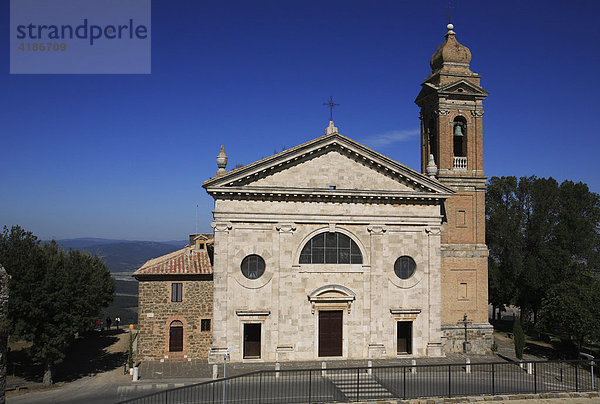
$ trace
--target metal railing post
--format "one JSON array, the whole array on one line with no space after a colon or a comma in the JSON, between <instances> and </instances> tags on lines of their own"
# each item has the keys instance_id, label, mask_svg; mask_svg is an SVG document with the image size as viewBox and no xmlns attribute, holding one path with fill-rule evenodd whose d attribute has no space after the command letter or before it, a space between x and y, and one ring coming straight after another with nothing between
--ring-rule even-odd
<instances>
[{"instance_id":1,"label":"metal railing post","mask_svg":"<svg viewBox=\"0 0 600 404\"><path fill-rule=\"evenodd\" d=\"M575 363L575 387L577 393L578 391L578 367L579 363Z\"/></svg>"},{"instance_id":2,"label":"metal railing post","mask_svg":"<svg viewBox=\"0 0 600 404\"><path fill-rule=\"evenodd\" d=\"M165 390L165 404L169 403L168 402L168 390Z\"/></svg>"},{"instance_id":3,"label":"metal railing post","mask_svg":"<svg viewBox=\"0 0 600 404\"><path fill-rule=\"evenodd\" d=\"M593 392L595 389L594 372L594 360L590 361L591 375L591 388Z\"/></svg>"},{"instance_id":4,"label":"metal railing post","mask_svg":"<svg viewBox=\"0 0 600 404\"><path fill-rule=\"evenodd\" d=\"M563 364L561 360L560 365L560 381L562 384L563 380Z\"/></svg>"},{"instance_id":5,"label":"metal railing post","mask_svg":"<svg viewBox=\"0 0 600 404\"><path fill-rule=\"evenodd\" d=\"M406 400L406 366L404 366L403 369L403 399Z\"/></svg>"},{"instance_id":6,"label":"metal railing post","mask_svg":"<svg viewBox=\"0 0 600 404\"><path fill-rule=\"evenodd\" d=\"M359 392L360 374L360 368L357 368L357 376L356 393L356 400L359 401Z\"/></svg>"},{"instance_id":7,"label":"metal railing post","mask_svg":"<svg viewBox=\"0 0 600 404\"><path fill-rule=\"evenodd\" d=\"M537 365L535 361L533 364L534 382L534 394L537 394Z\"/></svg>"},{"instance_id":8,"label":"metal railing post","mask_svg":"<svg viewBox=\"0 0 600 404\"><path fill-rule=\"evenodd\" d=\"M259 404L261 402L262 394L262 377L263 373L262 370L259 374L259 383L258 399Z\"/></svg>"},{"instance_id":9,"label":"metal railing post","mask_svg":"<svg viewBox=\"0 0 600 404\"><path fill-rule=\"evenodd\" d=\"M448 365L448 397L451 397L451 365Z\"/></svg>"},{"instance_id":10,"label":"metal railing post","mask_svg":"<svg viewBox=\"0 0 600 404\"><path fill-rule=\"evenodd\" d=\"M491 364L492 373L491 371L492 379L492 395L495 395L495 371L494 363Z\"/></svg>"},{"instance_id":11,"label":"metal railing post","mask_svg":"<svg viewBox=\"0 0 600 404\"><path fill-rule=\"evenodd\" d=\"M309 370L309 389L308 400L308 404L311 404L312 402L311 398L312 394L312 372L313 371Z\"/></svg>"}]
</instances>

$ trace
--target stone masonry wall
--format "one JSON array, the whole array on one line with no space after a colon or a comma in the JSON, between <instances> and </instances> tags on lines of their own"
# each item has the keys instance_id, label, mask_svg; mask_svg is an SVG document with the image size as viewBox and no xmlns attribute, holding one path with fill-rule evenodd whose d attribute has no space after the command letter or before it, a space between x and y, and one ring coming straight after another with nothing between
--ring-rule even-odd
<instances>
[{"instance_id":1,"label":"stone masonry wall","mask_svg":"<svg viewBox=\"0 0 600 404\"><path fill-rule=\"evenodd\" d=\"M138 322L139 330L139 339L138 346L142 348L137 353L136 360L180 360L203 359L207 358L212 341L213 283L212 277L205 280L139 280L139 318ZM183 352L169 353L169 328L171 323L176 320L181 321L184 327ZM181 302L171 302L171 285L175 282L183 283L183 297ZM201 331L201 319L211 319L211 331Z\"/></svg>"},{"instance_id":2,"label":"stone masonry wall","mask_svg":"<svg viewBox=\"0 0 600 404\"><path fill-rule=\"evenodd\" d=\"M471 344L470 353L475 354L490 354L493 341L493 327L488 323L473 323L468 325L467 330L467 338ZM459 324L446 324L442 326L442 331L444 343L444 349L446 354L463 352L463 343L465 340L465 330L463 325Z\"/></svg>"}]
</instances>

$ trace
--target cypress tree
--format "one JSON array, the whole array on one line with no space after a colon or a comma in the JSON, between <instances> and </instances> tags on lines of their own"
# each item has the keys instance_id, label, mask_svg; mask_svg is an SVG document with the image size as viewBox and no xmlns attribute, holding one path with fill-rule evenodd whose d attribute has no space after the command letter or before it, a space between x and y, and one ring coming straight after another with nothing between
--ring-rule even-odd
<instances>
[{"instance_id":1,"label":"cypress tree","mask_svg":"<svg viewBox=\"0 0 600 404\"><path fill-rule=\"evenodd\" d=\"M521 361L523 357L523 353L525 345L525 336L521 325L519 316L515 316L513 324L513 333L516 357Z\"/></svg>"}]
</instances>

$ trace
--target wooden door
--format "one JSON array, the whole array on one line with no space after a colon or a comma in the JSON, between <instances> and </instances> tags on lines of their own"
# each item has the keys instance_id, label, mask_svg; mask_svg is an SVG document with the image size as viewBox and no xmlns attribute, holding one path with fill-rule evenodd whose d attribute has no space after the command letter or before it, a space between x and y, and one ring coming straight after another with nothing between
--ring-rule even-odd
<instances>
[{"instance_id":1,"label":"wooden door","mask_svg":"<svg viewBox=\"0 0 600 404\"><path fill-rule=\"evenodd\" d=\"M261 358L261 325L259 322L254 324L244 324L244 358Z\"/></svg>"},{"instance_id":2,"label":"wooden door","mask_svg":"<svg viewBox=\"0 0 600 404\"><path fill-rule=\"evenodd\" d=\"M342 356L342 344L343 340L342 329L342 320L343 312L341 311L319 311L319 338L318 355L323 357L326 356Z\"/></svg>"},{"instance_id":3,"label":"wooden door","mask_svg":"<svg viewBox=\"0 0 600 404\"><path fill-rule=\"evenodd\" d=\"M169 352L179 352L183 351L183 325L178 321L171 323L169 331Z\"/></svg>"},{"instance_id":4,"label":"wooden door","mask_svg":"<svg viewBox=\"0 0 600 404\"><path fill-rule=\"evenodd\" d=\"M412 322L397 322L397 354L412 354Z\"/></svg>"}]
</instances>

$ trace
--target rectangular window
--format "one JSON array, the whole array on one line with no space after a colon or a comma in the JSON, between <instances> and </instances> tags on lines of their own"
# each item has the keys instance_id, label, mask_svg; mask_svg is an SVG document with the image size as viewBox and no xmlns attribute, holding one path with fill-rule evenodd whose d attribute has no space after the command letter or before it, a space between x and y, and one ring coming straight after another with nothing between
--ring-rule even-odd
<instances>
[{"instance_id":1,"label":"rectangular window","mask_svg":"<svg viewBox=\"0 0 600 404\"><path fill-rule=\"evenodd\" d=\"M468 290L466 282L461 282L459 283L458 294L458 300L468 300L467 290Z\"/></svg>"},{"instance_id":2,"label":"rectangular window","mask_svg":"<svg viewBox=\"0 0 600 404\"><path fill-rule=\"evenodd\" d=\"M211 320L209 319L201 319L201 331L210 331L211 327Z\"/></svg>"},{"instance_id":3,"label":"rectangular window","mask_svg":"<svg viewBox=\"0 0 600 404\"><path fill-rule=\"evenodd\" d=\"M466 218L466 211L464 210L457 210L457 227L467 227Z\"/></svg>"},{"instance_id":4,"label":"rectangular window","mask_svg":"<svg viewBox=\"0 0 600 404\"><path fill-rule=\"evenodd\" d=\"M183 284L181 283L172 283L171 303L172 302L181 302L182 300L182 288Z\"/></svg>"}]
</instances>

